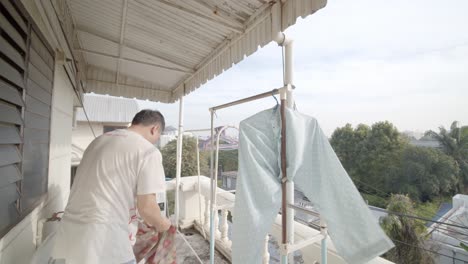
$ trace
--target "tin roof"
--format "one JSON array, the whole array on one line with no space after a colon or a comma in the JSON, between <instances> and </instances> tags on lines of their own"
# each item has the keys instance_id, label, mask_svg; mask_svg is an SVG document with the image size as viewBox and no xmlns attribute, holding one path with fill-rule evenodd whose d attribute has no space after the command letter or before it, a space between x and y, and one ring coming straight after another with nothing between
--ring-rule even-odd
<instances>
[{"instance_id":1,"label":"tin roof","mask_svg":"<svg viewBox=\"0 0 468 264\"><path fill-rule=\"evenodd\" d=\"M242 60L273 40L277 33L294 24L298 16L305 17L326 6L326 0L238 0L234 1L224 0L123 0L119 1L109 0L66 0L66 6L70 9L72 25L64 28L73 28L75 38L74 54L83 58L86 64L85 85L87 92L91 92L172 103L183 95L187 94Z\"/></svg>"},{"instance_id":2,"label":"tin roof","mask_svg":"<svg viewBox=\"0 0 468 264\"><path fill-rule=\"evenodd\" d=\"M139 108L136 100L120 97L116 97L104 95L86 94L84 97L83 103L90 122L97 122L120 123L127 123L131 122L136 113L139 111ZM77 112L77 121L87 121L85 114L81 107Z\"/></svg>"}]
</instances>

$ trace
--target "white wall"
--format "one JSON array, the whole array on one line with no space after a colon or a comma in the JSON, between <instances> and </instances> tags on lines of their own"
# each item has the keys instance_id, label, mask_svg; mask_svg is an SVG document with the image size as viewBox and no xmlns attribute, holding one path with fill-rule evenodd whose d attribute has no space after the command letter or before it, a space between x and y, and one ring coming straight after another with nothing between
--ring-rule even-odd
<instances>
[{"instance_id":1,"label":"white wall","mask_svg":"<svg viewBox=\"0 0 468 264\"><path fill-rule=\"evenodd\" d=\"M452 200L453 200L453 208L466 207L468 207L468 195L458 194L454 196Z\"/></svg>"},{"instance_id":2,"label":"white wall","mask_svg":"<svg viewBox=\"0 0 468 264\"><path fill-rule=\"evenodd\" d=\"M50 216L54 212L63 210L69 195L70 177L71 147L73 100L74 94L65 72L61 65L56 65L52 104L51 125L50 151L48 183L48 195L44 202L39 205L34 211L27 216L0 240L0 264L8 264L17 263L19 264L28 263L36 247L35 243L38 220Z\"/></svg>"},{"instance_id":3,"label":"white wall","mask_svg":"<svg viewBox=\"0 0 468 264\"><path fill-rule=\"evenodd\" d=\"M72 144L82 149L83 150L85 150L92 140L94 140L94 136L90 127L88 123L86 122L78 121L76 126L72 131ZM97 137L103 134L103 124L101 123L91 123L91 125Z\"/></svg>"}]
</instances>

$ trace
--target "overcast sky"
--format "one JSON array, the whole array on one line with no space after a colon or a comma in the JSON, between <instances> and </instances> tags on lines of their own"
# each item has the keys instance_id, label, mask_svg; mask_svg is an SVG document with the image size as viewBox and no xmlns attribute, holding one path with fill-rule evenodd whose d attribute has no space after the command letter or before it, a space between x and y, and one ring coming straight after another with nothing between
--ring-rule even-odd
<instances>
[{"instance_id":1,"label":"overcast sky","mask_svg":"<svg viewBox=\"0 0 468 264\"><path fill-rule=\"evenodd\" d=\"M298 111L316 117L326 134L330 136L335 128L349 123L356 125L360 123L371 124L378 121L389 120L400 130L424 131L442 126L449 127L452 121L459 120L463 126L468 124L468 0L437 1L433 0L352 0L330 0L325 8L304 19L299 19L296 25L286 31L287 35L294 39L294 71L295 97ZM270 90L282 86L281 50L274 42L270 44L197 90L185 97L185 129L209 128L210 123L208 108L220 104ZM262 100L219 111L215 125L235 124L247 117L276 104L272 97ZM178 126L178 103L170 105L144 102L143 106L160 109L166 117L168 125Z\"/></svg>"}]
</instances>

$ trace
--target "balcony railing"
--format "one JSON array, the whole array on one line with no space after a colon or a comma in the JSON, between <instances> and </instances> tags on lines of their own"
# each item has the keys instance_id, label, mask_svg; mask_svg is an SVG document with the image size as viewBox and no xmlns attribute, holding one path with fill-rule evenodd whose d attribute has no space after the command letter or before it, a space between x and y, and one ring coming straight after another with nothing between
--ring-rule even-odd
<instances>
[{"instance_id":1,"label":"balcony railing","mask_svg":"<svg viewBox=\"0 0 468 264\"><path fill-rule=\"evenodd\" d=\"M205 176L192 176L188 177L182 177L179 192L180 196L179 203L179 224L181 228L194 228L208 240L210 236L209 232L210 228L209 224L210 194L210 179ZM232 242L230 239L231 225L228 219L230 214L233 215L233 210L235 198L234 194L225 190L218 188L217 204L218 212L215 216L214 222L215 226L216 249L229 260L231 260L232 252L231 248ZM305 263L319 263L321 256L320 240L301 249L302 257ZM299 243L311 237L318 236L321 232L299 222L295 222L294 233L295 242ZM345 264L346 262L337 254L332 242L330 242L328 247L327 256L329 264ZM278 215L275 222L272 227L270 235L278 241L281 241L281 215ZM270 259L270 254L268 250L269 236L267 235L265 239L263 259L263 263L269 263ZM393 263L382 258L376 258L369 263L371 264L388 264ZM175 181L171 181L166 184L168 193L175 190ZM198 191L200 186L200 192Z\"/></svg>"}]
</instances>

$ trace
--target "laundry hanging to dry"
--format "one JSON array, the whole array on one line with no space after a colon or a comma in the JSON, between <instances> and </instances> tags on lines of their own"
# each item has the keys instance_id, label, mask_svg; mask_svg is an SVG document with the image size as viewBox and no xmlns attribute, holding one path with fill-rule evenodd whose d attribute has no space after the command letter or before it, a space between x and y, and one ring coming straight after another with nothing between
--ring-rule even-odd
<instances>
[{"instance_id":1,"label":"laundry hanging to dry","mask_svg":"<svg viewBox=\"0 0 468 264\"><path fill-rule=\"evenodd\" d=\"M158 232L153 228L148 226L142 222L138 222L138 230L136 236L136 242L133 248L137 263L139 263L144 260L142 263L149 264L176 264L176 228L172 225L169 230L162 232Z\"/></svg>"}]
</instances>

